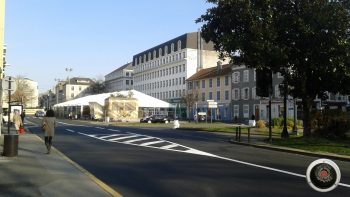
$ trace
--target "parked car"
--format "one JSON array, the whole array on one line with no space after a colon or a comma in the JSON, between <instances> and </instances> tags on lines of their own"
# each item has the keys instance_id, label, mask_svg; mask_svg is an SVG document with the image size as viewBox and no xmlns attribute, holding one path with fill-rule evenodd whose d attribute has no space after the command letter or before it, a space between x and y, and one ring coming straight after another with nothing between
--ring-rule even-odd
<instances>
[{"instance_id":1,"label":"parked car","mask_svg":"<svg viewBox=\"0 0 350 197\"><path fill-rule=\"evenodd\" d=\"M156 115L153 115L149 116L145 116L144 118L140 119L140 123L147 123L147 122L152 120L152 118Z\"/></svg>"},{"instance_id":2,"label":"parked car","mask_svg":"<svg viewBox=\"0 0 350 197\"><path fill-rule=\"evenodd\" d=\"M170 122L170 118L166 115L154 115L156 116L152 117L151 122L154 123L163 123Z\"/></svg>"},{"instance_id":3,"label":"parked car","mask_svg":"<svg viewBox=\"0 0 350 197\"><path fill-rule=\"evenodd\" d=\"M39 110L35 112L35 116L38 117L44 117L45 116L45 112L43 111L39 111Z\"/></svg>"}]
</instances>

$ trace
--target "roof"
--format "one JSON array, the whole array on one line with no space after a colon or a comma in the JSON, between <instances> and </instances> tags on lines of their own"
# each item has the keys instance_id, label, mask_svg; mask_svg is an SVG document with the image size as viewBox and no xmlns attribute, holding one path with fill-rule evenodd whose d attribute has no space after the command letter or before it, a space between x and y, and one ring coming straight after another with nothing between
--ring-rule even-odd
<instances>
[{"instance_id":1,"label":"roof","mask_svg":"<svg viewBox=\"0 0 350 197\"><path fill-rule=\"evenodd\" d=\"M199 70L199 71L187 79L187 81L191 81L203 79L211 78L215 77L229 74L231 71L231 66L230 64L226 64L221 66L223 67L220 69L217 68L219 67L212 67L204 69Z\"/></svg>"},{"instance_id":2,"label":"roof","mask_svg":"<svg viewBox=\"0 0 350 197\"><path fill-rule=\"evenodd\" d=\"M130 91L120 91L118 92L106 93L95 95L91 95L79 98L61 103L54 105L54 107L76 106L85 106L89 105L90 102L96 102L104 107L105 99L113 95L121 94L127 96L129 92ZM130 90L133 94L133 98L137 99L139 102L139 107L154 108L152 107L159 108L172 108L176 107L171 104L153 97L140 92L135 90Z\"/></svg>"}]
</instances>

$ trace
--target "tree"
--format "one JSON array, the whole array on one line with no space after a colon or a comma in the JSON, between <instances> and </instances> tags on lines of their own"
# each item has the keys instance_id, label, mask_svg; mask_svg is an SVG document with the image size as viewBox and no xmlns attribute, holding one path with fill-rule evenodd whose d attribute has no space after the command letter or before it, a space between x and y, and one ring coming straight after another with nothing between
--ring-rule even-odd
<instances>
[{"instance_id":1,"label":"tree","mask_svg":"<svg viewBox=\"0 0 350 197\"><path fill-rule=\"evenodd\" d=\"M284 76L284 80L289 86L289 94L296 98L302 99L303 110L304 136L308 137L311 133L310 118L312 104L318 93L326 91L345 94L350 92L349 84L350 80L350 39L350 4L344 0L256 0L207 0L215 5L196 21L203 22L202 35L206 41L214 41L215 49L220 52L221 57L230 57L233 64L245 64L250 67L270 70L274 72L279 72Z\"/></svg>"},{"instance_id":2,"label":"tree","mask_svg":"<svg viewBox=\"0 0 350 197\"><path fill-rule=\"evenodd\" d=\"M188 118L191 119L191 115L193 114L193 109L194 105L198 100L198 96L199 94L198 89L193 89L193 90L189 92L181 98L181 99L180 103L184 104L187 108L188 114Z\"/></svg>"},{"instance_id":3,"label":"tree","mask_svg":"<svg viewBox=\"0 0 350 197\"><path fill-rule=\"evenodd\" d=\"M23 104L23 105L25 108L28 104L30 102L35 98L33 94L34 90L33 89L28 83L26 79L22 76L18 76L15 78L16 90L11 95L11 102L19 104ZM8 94L6 90L5 92L6 96L6 100L8 100Z\"/></svg>"},{"instance_id":4,"label":"tree","mask_svg":"<svg viewBox=\"0 0 350 197\"><path fill-rule=\"evenodd\" d=\"M105 92L105 85L103 80L96 80L91 86L92 95L93 94L100 94Z\"/></svg>"}]
</instances>

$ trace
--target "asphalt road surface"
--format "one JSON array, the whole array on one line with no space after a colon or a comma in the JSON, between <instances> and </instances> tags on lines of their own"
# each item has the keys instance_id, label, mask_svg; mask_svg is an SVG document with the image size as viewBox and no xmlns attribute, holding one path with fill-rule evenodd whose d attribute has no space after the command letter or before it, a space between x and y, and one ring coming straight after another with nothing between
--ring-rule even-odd
<instances>
[{"instance_id":1,"label":"asphalt road surface","mask_svg":"<svg viewBox=\"0 0 350 197\"><path fill-rule=\"evenodd\" d=\"M153 128L137 128L106 126L85 121L63 120L58 120L59 124L53 142L53 146L101 180L120 193L125 196L165 196L169 197L198 196L204 197L243 196L247 197L254 196L318 196L350 196L350 162L335 161L342 171L341 185L331 192L324 193L316 192L308 186L305 176L307 167L310 163L319 158L268 150L232 144L228 142L231 136L203 132ZM27 127L42 138L43 134L37 124L42 120L38 118L27 117Z\"/></svg>"}]
</instances>

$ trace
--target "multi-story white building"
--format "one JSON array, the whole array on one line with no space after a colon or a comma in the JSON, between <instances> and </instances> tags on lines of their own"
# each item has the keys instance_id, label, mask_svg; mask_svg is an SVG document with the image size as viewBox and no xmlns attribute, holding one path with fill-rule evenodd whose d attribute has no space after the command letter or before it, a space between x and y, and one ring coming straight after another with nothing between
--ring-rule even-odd
<instances>
[{"instance_id":1,"label":"multi-story white building","mask_svg":"<svg viewBox=\"0 0 350 197\"><path fill-rule=\"evenodd\" d=\"M132 63L128 63L118 68L105 76L105 91L108 92L113 92L118 91L129 90L133 89L133 70Z\"/></svg>"},{"instance_id":2,"label":"multi-story white building","mask_svg":"<svg viewBox=\"0 0 350 197\"><path fill-rule=\"evenodd\" d=\"M213 43L206 43L200 36L200 32L196 32L192 33L187 33L178 37L144 51L133 56L134 76L134 89L154 97L160 99L173 103L177 103L186 93L186 79L193 75L200 69L216 66L217 61L219 60L218 53L214 50Z\"/></svg>"}]
</instances>

